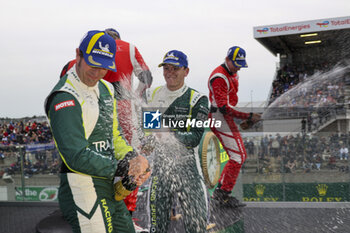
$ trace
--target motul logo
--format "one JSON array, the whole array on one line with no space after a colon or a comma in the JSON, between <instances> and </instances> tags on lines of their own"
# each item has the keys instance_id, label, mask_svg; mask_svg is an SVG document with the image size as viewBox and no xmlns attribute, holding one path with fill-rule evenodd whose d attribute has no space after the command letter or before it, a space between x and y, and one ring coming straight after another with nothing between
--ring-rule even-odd
<instances>
[{"instance_id":1,"label":"motul logo","mask_svg":"<svg viewBox=\"0 0 350 233\"><path fill-rule=\"evenodd\" d=\"M67 100L69 101L65 101L60 103L56 105L55 106L55 111L57 111L63 108L68 107L75 106L75 104L74 100Z\"/></svg>"}]
</instances>

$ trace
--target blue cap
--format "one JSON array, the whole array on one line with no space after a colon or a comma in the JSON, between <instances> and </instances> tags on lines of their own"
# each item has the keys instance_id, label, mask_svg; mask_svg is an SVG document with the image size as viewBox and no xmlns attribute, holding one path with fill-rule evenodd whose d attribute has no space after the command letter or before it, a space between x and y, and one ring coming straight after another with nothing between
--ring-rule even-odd
<instances>
[{"instance_id":1,"label":"blue cap","mask_svg":"<svg viewBox=\"0 0 350 233\"><path fill-rule=\"evenodd\" d=\"M168 52L164 55L163 62L157 67L160 67L164 65L165 64L169 64L180 67L188 67L188 62L187 57L183 52L176 50L172 50Z\"/></svg>"},{"instance_id":2,"label":"blue cap","mask_svg":"<svg viewBox=\"0 0 350 233\"><path fill-rule=\"evenodd\" d=\"M235 67L240 68L247 68L248 66L245 59L246 59L246 54L245 50L237 46L232 46L228 51L227 56L232 62Z\"/></svg>"},{"instance_id":3,"label":"blue cap","mask_svg":"<svg viewBox=\"0 0 350 233\"><path fill-rule=\"evenodd\" d=\"M94 67L98 67L110 70L116 72L115 58L116 48L116 43L114 39L103 31L92 30L88 32L83 38L78 48L82 51L85 62L90 66Z\"/></svg>"},{"instance_id":4,"label":"blue cap","mask_svg":"<svg viewBox=\"0 0 350 233\"><path fill-rule=\"evenodd\" d=\"M116 39L117 36L120 40L121 38L119 33L116 29L112 28L107 28L109 29L105 29L105 33L106 32L115 39Z\"/></svg>"}]
</instances>

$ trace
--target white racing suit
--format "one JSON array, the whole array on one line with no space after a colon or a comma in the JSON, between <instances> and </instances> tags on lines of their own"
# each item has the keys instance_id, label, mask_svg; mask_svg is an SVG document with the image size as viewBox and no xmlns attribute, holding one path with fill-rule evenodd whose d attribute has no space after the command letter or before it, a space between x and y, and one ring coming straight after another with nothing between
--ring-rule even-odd
<instances>
[{"instance_id":1,"label":"white racing suit","mask_svg":"<svg viewBox=\"0 0 350 233\"><path fill-rule=\"evenodd\" d=\"M186 233L202 233L206 232L207 211L208 205L206 191L206 187L203 180L198 154L195 149L200 141L205 128L189 127L171 127L170 132L156 132L161 135L157 146L154 153L154 165L152 171L152 176L149 193L150 200L149 207L150 208L151 232L157 232L162 233L167 232L169 226L174 197L178 197L178 205L183 209L183 220ZM207 120L208 108L208 99L194 90L184 85L182 88L176 91L170 91L164 85L154 91L150 103L153 108L165 109L161 118L166 121L178 121L182 120L186 121L189 118L202 121Z\"/></svg>"}]
</instances>

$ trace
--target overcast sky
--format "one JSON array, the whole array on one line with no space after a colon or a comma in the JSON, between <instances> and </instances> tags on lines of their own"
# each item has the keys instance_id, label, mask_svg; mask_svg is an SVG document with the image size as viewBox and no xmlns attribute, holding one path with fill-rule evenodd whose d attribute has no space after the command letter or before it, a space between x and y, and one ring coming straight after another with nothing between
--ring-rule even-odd
<instances>
[{"instance_id":1,"label":"overcast sky","mask_svg":"<svg viewBox=\"0 0 350 233\"><path fill-rule=\"evenodd\" d=\"M188 55L190 71L186 84L208 95L207 79L214 68L222 63L229 47L237 45L246 49L249 68L240 71L240 87L239 94L240 102L249 102L253 96L253 101L263 101L267 99L278 58L274 56L253 38L253 27L258 26L346 16L350 15L350 0L295 0L291 1L269 0L181 0L171 1L163 0L149 1L139 0L127 1L87 0L81 1L69 0L13 0L9 1L1 0L0 19L0 117L12 117L16 118L37 115L44 115L43 101L56 83L61 69L69 60L73 59L80 40L86 31L95 29L116 28L123 39L136 45L150 68L154 78L154 87L164 83L162 69L157 67L166 52L173 49L181 50Z\"/></svg>"}]
</instances>

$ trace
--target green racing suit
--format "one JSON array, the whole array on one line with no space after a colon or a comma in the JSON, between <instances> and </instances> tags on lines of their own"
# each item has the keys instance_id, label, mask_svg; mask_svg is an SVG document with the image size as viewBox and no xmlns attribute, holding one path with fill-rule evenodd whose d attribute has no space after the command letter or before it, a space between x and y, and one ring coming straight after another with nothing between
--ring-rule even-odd
<instances>
[{"instance_id":1,"label":"green racing suit","mask_svg":"<svg viewBox=\"0 0 350 233\"><path fill-rule=\"evenodd\" d=\"M111 233L118 232L135 232L131 218L123 201L115 201L113 181L116 174L123 174L122 161L127 155L134 153L132 147L128 145L122 136L118 128L116 101L114 97L114 90L111 84L103 80L99 81L94 87L89 87L81 82L76 72L75 65L58 82L45 101L45 110L50 123L56 146L62 160L60 185L58 197L59 205L64 217L70 224L74 232L93 232L100 233L107 232Z\"/></svg>"}]
</instances>

